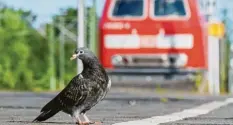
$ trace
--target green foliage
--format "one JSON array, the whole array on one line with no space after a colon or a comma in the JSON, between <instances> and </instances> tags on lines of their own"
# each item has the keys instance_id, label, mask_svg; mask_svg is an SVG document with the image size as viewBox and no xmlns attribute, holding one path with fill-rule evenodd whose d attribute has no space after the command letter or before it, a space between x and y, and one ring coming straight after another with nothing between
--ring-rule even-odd
<instances>
[{"instance_id":1,"label":"green foliage","mask_svg":"<svg viewBox=\"0 0 233 125\"><path fill-rule=\"evenodd\" d=\"M70 31L76 34L77 34L77 10L74 8L69 8L65 9L61 9L61 10L60 14L53 16L53 20L55 25L59 25L58 24L62 25L68 29ZM58 36L60 32L59 28L57 27L55 27L55 35ZM61 24L61 21L65 23L63 24Z\"/></svg>"},{"instance_id":2,"label":"green foliage","mask_svg":"<svg viewBox=\"0 0 233 125\"><path fill-rule=\"evenodd\" d=\"M69 8L61 10L60 14L54 16L52 23L45 25L46 33L51 33L51 31L48 31L46 27L50 26L54 27L55 34L54 38L49 35L49 37L45 36L42 37L38 31L32 27L33 24L36 19L36 15L34 15L31 11L17 10L4 6L5 7L0 9L1 16L0 19L0 89L9 90L23 90L36 91L49 90L50 86L50 79L53 74L56 80L56 84L59 84L59 75L61 74L59 68L60 65L59 60L59 46L62 44L59 44L60 29L57 27L60 25L64 26L66 29L75 34L77 34L77 12L75 8ZM65 37L64 51L64 59L65 57L64 66L65 70L64 77L64 84L66 85L76 73L76 61L70 61L70 57L76 47L76 41L73 41L67 37ZM54 68L51 68L51 65L54 65ZM87 11L91 11L88 8ZM51 41L55 43L51 44ZM90 37L86 35L87 38ZM51 45L53 46L51 50Z\"/></svg>"},{"instance_id":3,"label":"green foliage","mask_svg":"<svg viewBox=\"0 0 233 125\"><path fill-rule=\"evenodd\" d=\"M48 46L46 41L40 36L38 32L31 27L31 25L35 19L35 16L29 11L16 10L9 8L4 8L0 10L2 15L0 19L0 57L1 55L0 62L0 89L4 89L27 90L33 90L33 88L41 86L41 81L45 82L42 84L48 84L48 76L46 76L47 68L48 68L47 61ZM29 17L34 17L30 19ZM45 88L47 86L42 86Z\"/></svg>"}]
</instances>

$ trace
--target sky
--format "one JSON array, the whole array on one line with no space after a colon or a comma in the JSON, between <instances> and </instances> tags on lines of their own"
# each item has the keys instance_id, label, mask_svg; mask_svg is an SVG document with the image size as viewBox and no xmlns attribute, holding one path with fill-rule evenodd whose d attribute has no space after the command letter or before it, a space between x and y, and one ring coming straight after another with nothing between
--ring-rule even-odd
<instances>
[{"instance_id":1,"label":"sky","mask_svg":"<svg viewBox=\"0 0 233 125\"><path fill-rule=\"evenodd\" d=\"M38 16L37 19L37 21L35 25L38 26L42 23L46 22L51 21L51 16L57 14L61 8L65 8L72 7L76 8L77 6L77 1L79 0L0 0L1 1L5 3L9 6L11 6L15 8L22 8L26 10L30 10ZM231 9L233 5L233 0L217 0L217 4L218 10L221 10L223 8L227 8L232 11L233 9ZM105 0L96 0L97 2L97 14L99 15L101 14L104 3ZM83 0L85 1L87 6L90 5L92 0Z\"/></svg>"},{"instance_id":2,"label":"sky","mask_svg":"<svg viewBox=\"0 0 233 125\"><path fill-rule=\"evenodd\" d=\"M51 17L56 14L60 12L58 11L62 8L66 8L70 7L77 8L77 1L79 0L0 0L2 2L8 5L9 6L16 8L16 9L21 8L26 10L30 10L37 15L37 21L35 25L37 27L42 23L51 21ZM97 14L100 15L103 7L104 2L103 1L105 0L97 0ZM92 0L83 0L87 3L85 3L87 6L92 4L91 1Z\"/></svg>"}]
</instances>

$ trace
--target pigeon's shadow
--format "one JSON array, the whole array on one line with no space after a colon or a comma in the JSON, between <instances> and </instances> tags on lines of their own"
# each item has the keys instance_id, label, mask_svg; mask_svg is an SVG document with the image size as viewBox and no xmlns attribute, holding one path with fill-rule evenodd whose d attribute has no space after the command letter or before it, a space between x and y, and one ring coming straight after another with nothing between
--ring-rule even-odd
<instances>
[{"instance_id":1,"label":"pigeon's shadow","mask_svg":"<svg viewBox=\"0 0 233 125\"><path fill-rule=\"evenodd\" d=\"M223 119L229 120L233 120L233 117L228 117L226 118Z\"/></svg>"},{"instance_id":2,"label":"pigeon's shadow","mask_svg":"<svg viewBox=\"0 0 233 125\"><path fill-rule=\"evenodd\" d=\"M43 124L68 124L75 125L75 123L73 122L40 122L41 124L45 123ZM37 124L38 124L38 122L26 121L6 121L9 122L17 123L21 123L30 124L28 123L34 124L32 123Z\"/></svg>"}]
</instances>

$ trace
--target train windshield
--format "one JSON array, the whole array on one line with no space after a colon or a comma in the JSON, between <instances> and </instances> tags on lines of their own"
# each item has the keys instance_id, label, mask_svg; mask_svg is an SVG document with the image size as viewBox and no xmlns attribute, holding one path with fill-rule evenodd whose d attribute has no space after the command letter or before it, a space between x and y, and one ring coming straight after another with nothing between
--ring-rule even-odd
<instances>
[{"instance_id":1,"label":"train windshield","mask_svg":"<svg viewBox=\"0 0 233 125\"><path fill-rule=\"evenodd\" d=\"M157 17L171 17L169 16L174 17L172 16L182 17L187 15L187 12L185 8L185 4L183 0L154 0L154 5L153 3L154 9L154 16Z\"/></svg>"},{"instance_id":2,"label":"train windshield","mask_svg":"<svg viewBox=\"0 0 233 125\"><path fill-rule=\"evenodd\" d=\"M138 17L143 16L144 0L115 0L115 4L113 4L114 6L112 12L112 16L117 17Z\"/></svg>"}]
</instances>

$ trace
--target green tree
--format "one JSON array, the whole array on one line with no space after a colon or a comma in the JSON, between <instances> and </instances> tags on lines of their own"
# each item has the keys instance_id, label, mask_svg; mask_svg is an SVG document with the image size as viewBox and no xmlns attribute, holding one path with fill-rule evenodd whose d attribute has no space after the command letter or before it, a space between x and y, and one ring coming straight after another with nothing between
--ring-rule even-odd
<instances>
[{"instance_id":1,"label":"green tree","mask_svg":"<svg viewBox=\"0 0 233 125\"><path fill-rule=\"evenodd\" d=\"M31 26L36 17L30 11L16 10L9 8L5 7L0 10L1 15L0 22L0 57L1 55L0 62L0 88L3 89L31 90L37 87L41 87L40 81L44 79L43 84L48 84L48 78L46 78L47 67L48 67L47 63L47 59L46 55L48 50L47 43L39 34L36 30L34 30ZM44 89L48 86L44 85ZM30 20L29 17L33 17Z\"/></svg>"},{"instance_id":2,"label":"green tree","mask_svg":"<svg viewBox=\"0 0 233 125\"><path fill-rule=\"evenodd\" d=\"M36 19L36 15L34 15L31 11L17 10L8 7L4 5L0 10L0 72L0 89L29 90L48 90L50 87L51 68L49 67L51 64L50 51L51 53L51 38L50 40L46 37L41 35L37 30L32 27ZM53 40L54 43L52 48L54 48L54 61L56 70L55 75L57 82L61 73L59 69L60 64L59 62L60 48L62 44L59 43L61 32L58 25L61 25L74 34L77 34L77 12L75 8L62 9L60 14L54 16L52 24L46 24L47 27L53 25L55 32L55 37ZM64 83L67 84L70 80L76 73L76 62L68 60L76 47L76 42L68 37L64 37L65 42L64 45L65 54L64 57L65 72L64 77ZM88 21L91 16L87 14L87 19L85 23L89 25ZM86 13L90 12L90 8L88 8ZM89 37L87 34L86 34L87 42ZM87 33L89 30L88 26L86 29ZM43 29L46 30L46 27Z\"/></svg>"}]
</instances>

